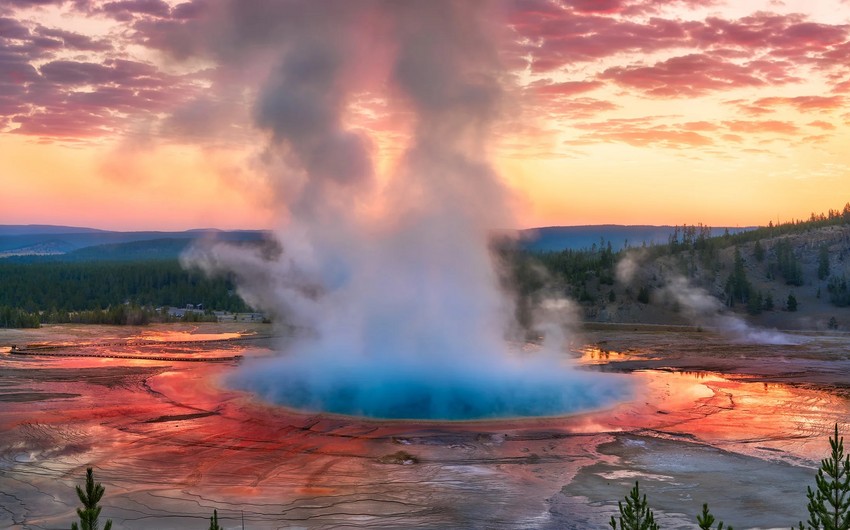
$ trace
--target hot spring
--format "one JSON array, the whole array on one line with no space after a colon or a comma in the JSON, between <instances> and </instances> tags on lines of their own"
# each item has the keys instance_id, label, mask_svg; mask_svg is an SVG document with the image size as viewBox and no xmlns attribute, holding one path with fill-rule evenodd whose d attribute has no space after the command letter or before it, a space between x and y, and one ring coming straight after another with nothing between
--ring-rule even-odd
<instances>
[{"instance_id":1,"label":"hot spring","mask_svg":"<svg viewBox=\"0 0 850 530\"><path fill-rule=\"evenodd\" d=\"M373 359L352 359L344 355L304 357L300 355L263 360L248 366L231 378L230 383L237 388L254 392L270 402L303 412L314 413L323 412L342 415L395 420L441 420L454 421L559 416L602 408L629 397L629 386L624 375L593 373L573 367L570 361L558 361L550 356L532 357L524 353L505 357L493 356L490 360L458 361L450 366L425 359L417 361L400 358L392 361Z\"/></svg>"}]
</instances>

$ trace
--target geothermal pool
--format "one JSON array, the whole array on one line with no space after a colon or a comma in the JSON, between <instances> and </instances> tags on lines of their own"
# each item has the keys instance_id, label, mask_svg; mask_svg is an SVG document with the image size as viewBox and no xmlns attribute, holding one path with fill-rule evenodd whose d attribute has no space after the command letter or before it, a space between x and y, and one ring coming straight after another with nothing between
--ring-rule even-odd
<instances>
[{"instance_id":1,"label":"geothermal pool","mask_svg":"<svg viewBox=\"0 0 850 530\"><path fill-rule=\"evenodd\" d=\"M628 397L631 393L628 378L622 375L592 373L575 369L571 358L561 355L559 360L541 351L522 351L521 345L515 345L512 353L501 353L491 362L482 361L479 354L472 362L451 362L399 357L393 363L383 359L347 359L341 356L318 362L308 357L274 357L251 364L227 380L231 386L255 392L270 402L308 413L327 413L376 419L450 421L505 419L567 415L607 407Z\"/></svg>"},{"instance_id":2,"label":"geothermal pool","mask_svg":"<svg viewBox=\"0 0 850 530\"><path fill-rule=\"evenodd\" d=\"M805 485L812 484L817 461L825 454L833 423L848 434L847 374L850 367L847 335L798 335L800 344L766 346L733 343L711 333L657 328L608 327L586 330L564 355L575 357L585 370L619 374L629 382L630 394L603 407L559 417L467 421L373 420L329 413L301 412L276 405L225 384L241 363L271 355L268 326L212 325L121 328L55 326L32 331L0 330L0 528L68 528L78 501L72 487L81 482L89 464L106 488L103 513L119 528L202 529L215 508L225 528L305 528L340 527L375 528L603 528L634 480L639 480L664 528L695 528L694 517L706 501L718 517L737 528L786 528L805 517ZM11 355L8 347L36 343L50 347L30 355Z\"/></svg>"}]
</instances>

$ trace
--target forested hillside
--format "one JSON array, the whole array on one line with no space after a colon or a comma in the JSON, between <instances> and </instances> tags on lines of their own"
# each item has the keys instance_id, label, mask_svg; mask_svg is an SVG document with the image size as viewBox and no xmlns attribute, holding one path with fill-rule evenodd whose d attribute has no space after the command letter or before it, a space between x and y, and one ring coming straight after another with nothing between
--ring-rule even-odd
<instances>
[{"instance_id":1,"label":"forested hillside","mask_svg":"<svg viewBox=\"0 0 850 530\"><path fill-rule=\"evenodd\" d=\"M131 307L140 312L143 308L150 312L154 308L164 306L182 307L188 304L202 304L206 308L239 312L249 309L234 291L235 287L230 277L206 278L201 272L184 270L176 260L163 261L56 263L12 263L0 261L0 327L30 327L38 322L65 322L74 320L73 313L90 312L103 312L102 320L117 324ZM98 321L97 317L90 313L91 320Z\"/></svg>"},{"instance_id":2,"label":"forested hillside","mask_svg":"<svg viewBox=\"0 0 850 530\"><path fill-rule=\"evenodd\" d=\"M712 228L701 225L675 227L665 244L618 249L604 240L588 249L536 252L512 245L501 246L505 286L518 294L517 318L522 327L533 329L535 310L544 299L568 298L579 303L583 318L590 321L694 324L671 286L675 283L714 299L728 308L763 324L778 327L850 329L850 213L850 205L802 220L712 237ZM231 277L207 278L197 271L186 271L174 259L134 261L32 262L27 264L0 259L0 327L31 327L46 322L142 323L152 317L154 307L204 304L203 308L239 312L250 310L238 296ZM161 243L127 243L142 256ZM100 255L114 248L107 245L98 251Z\"/></svg>"},{"instance_id":3,"label":"forested hillside","mask_svg":"<svg viewBox=\"0 0 850 530\"><path fill-rule=\"evenodd\" d=\"M587 251L567 250L552 252L505 251L511 277L505 281L514 286L519 296L518 319L524 326L532 325L534 311L543 299L564 297L578 301L584 320L607 322L635 322L661 324L697 324L684 306L688 298L675 290L690 289L688 296L714 300L726 308L760 324L776 327L806 329L850 329L850 284L850 203L841 210L831 210L825 214L813 214L807 219L778 224L738 233L712 237L711 228L701 225L676 227L666 244L632 247L617 251L604 240Z\"/></svg>"}]
</instances>

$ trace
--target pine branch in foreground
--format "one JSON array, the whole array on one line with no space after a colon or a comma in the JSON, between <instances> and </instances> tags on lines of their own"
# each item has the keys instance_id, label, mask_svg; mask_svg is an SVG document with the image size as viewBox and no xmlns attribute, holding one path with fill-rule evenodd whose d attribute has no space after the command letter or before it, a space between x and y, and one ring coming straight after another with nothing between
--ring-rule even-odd
<instances>
[{"instance_id":1,"label":"pine branch in foreground","mask_svg":"<svg viewBox=\"0 0 850 530\"><path fill-rule=\"evenodd\" d=\"M639 489L639 483L636 481L635 485L628 494L625 499L625 504L619 500L618 505L620 514L619 521L619 530L659 530L659 526L655 522L653 512L649 509L645 494L641 497ZM609 523L613 530L618 530L617 521L613 515Z\"/></svg>"},{"instance_id":2,"label":"pine branch in foreground","mask_svg":"<svg viewBox=\"0 0 850 530\"><path fill-rule=\"evenodd\" d=\"M843 437L839 437L837 423L834 434L829 440L832 454L827 458L822 460L816 475L816 490L809 486L807 491L809 518L805 528L801 521L798 528L802 530L806 528L811 530L850 530L850 455L844 455Z\"/></svg>"},{"instance_id":3,"label":"pine branch in foreground","mask_svg":"<svg viewBox=\"0 0 850 530\"><path fill-rule=\"evenodd\" d=\"M102 509L98 504L106 490L101 484L94 481L93 474L93 470L90 466L87 470L85 490L78 485L76 491L83 508L78 508L77 513L80 519L80 526L75 521L70 528L73 530L100 530L98 519ZM111 530L112 524L112 520L107 520L103 530Z\"/></svg>"}]
</instances>

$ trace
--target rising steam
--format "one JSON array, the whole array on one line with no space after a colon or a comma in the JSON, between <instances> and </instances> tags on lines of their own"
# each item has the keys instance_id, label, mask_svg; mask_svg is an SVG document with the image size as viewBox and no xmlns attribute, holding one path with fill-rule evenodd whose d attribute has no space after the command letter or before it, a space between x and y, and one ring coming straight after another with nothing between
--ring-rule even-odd
<instances>
[{"instance_id":1,"label":"rising steam","mask_svg":"<svg viewBox=\"0 0 850 530\"><path fill-rule=\"evenodd\" d=\"M744 343L780 345L799 344L801 339L775 330L758 328L750 325L742 318L729 312L721 302L704 289L693 285L682 275L673 273L667 276L660 291L660 296L674 302L689 321L696 325L715 330L733 340ZM641 253L636 251L625 254L616 267L617 280L626 285L632 283L641 270Z\"/></svg>"},{"instance_id":2,"label":"rising steam","mask_svg":"<svg viewBox=\"0 0 850 530\"><path fill-rule=\"evenodd\" d=\"M222 39L274 57L274 65L255 102L255 125L269 132L270 142L265 158L283 204L285 222L277 233L283 253L270 256L222 245L193 249L183 260L211 272L232 271L237 274L239 292L248 303L272 313L278 319L311 331L276 359L247 366L233 379L235 384L296 408L391 418L475 418L558 414L602 405L623 395L623 384L609 376L577 372L556 355L511 353L503 338L513 314L510 300L501 290L487 242L494 229L513 225L508 193L488 160L487 145L510 88L496 51L502 29L498 3L430 0L426 2L307 2L272 5L276 13L243 13L217 25ZM346 111L363 94L383 100L389 108L412 118L404 153L389 176L375 175L376 146L367 132L347 126ZM256 23L253 35L243 26ZM232 60L232 51L217 60ZM280 27L267 20L280 17Z\"/></svg>"}]
</instances>

